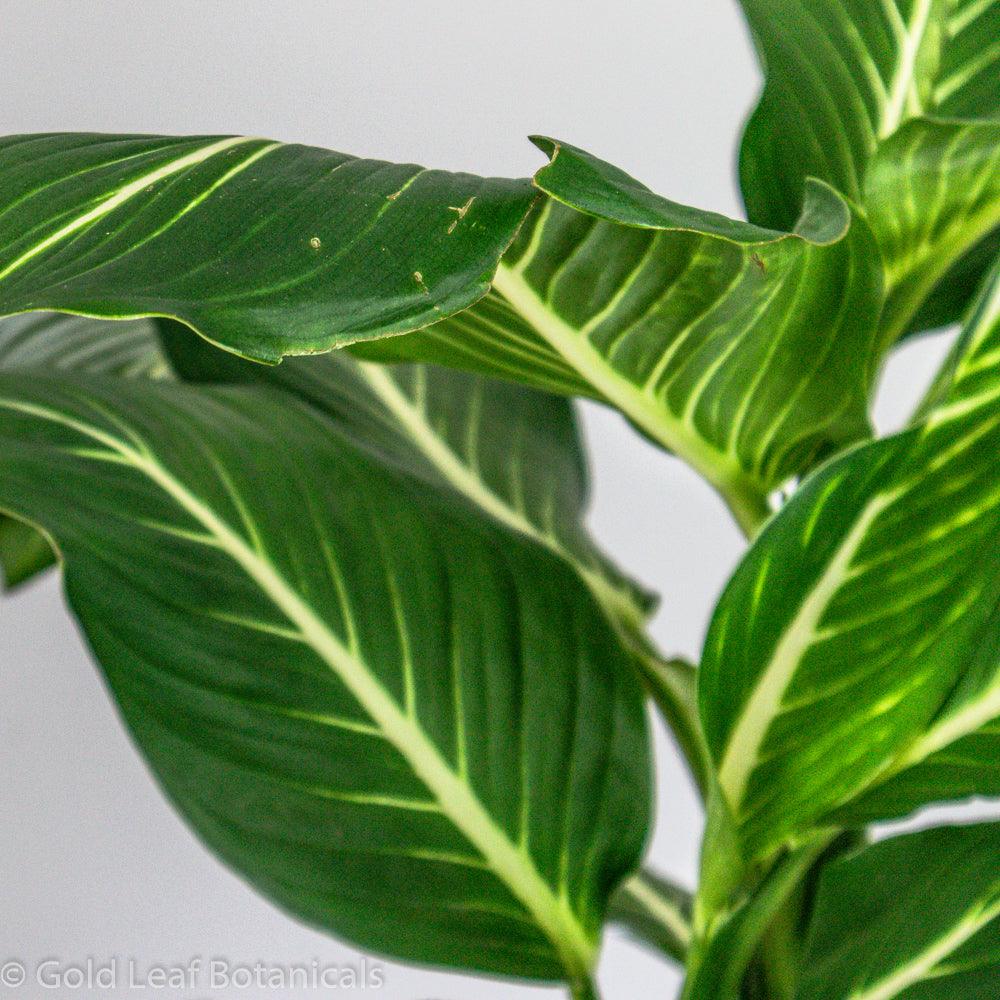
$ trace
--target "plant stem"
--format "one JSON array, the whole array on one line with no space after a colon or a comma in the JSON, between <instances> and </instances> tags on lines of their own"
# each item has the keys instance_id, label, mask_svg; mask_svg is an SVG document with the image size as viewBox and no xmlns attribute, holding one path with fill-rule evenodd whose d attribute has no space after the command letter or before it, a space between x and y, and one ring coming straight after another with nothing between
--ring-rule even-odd
<instances>
[{"instance_id":1,"label":"plant stem","mask_svg":"<svg viewBox=\"0 0 1000 1000\"><path fill-rule=\"evenodd\" d=\"M688 765L699 792L704 801L711 779L713 765L703 736L697 702L697 668L679 658L664 660L650 648L637 652L637 662L650 695L661 715L667 723Z\"/></svg>"},{"instance_id":2,"label":"plant stem","mask_svg":"<svg viewBox=\"0 0 1000 1000\"><path fill-rule=\"evenodd\" d=\"M571 994L572 1000L601 1000L596 985L591 978L586 980L578 981L571 984Z\"/></svg>"}]
</instances>

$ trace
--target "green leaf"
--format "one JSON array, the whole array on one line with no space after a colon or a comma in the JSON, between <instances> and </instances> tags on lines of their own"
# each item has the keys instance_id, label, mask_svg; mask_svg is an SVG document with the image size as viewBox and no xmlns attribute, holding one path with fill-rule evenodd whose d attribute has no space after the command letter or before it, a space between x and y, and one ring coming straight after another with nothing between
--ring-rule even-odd
<instances>
[{"instance_id":1,"label":"green leaf","mask_svg":"<svg viewBox=\"0 0 1000 1000\"><path fill-rule=\"evenodd\" d=\"M212 348L182 325L163 321L158 328L173 368L184 380L197 383L259 384L281 388L315 407L380 459L439 488L449 488L475 508L501 524L544 545L572 565L616 622L629 632L640 631L656 602L600 555L583 525L590 493L584 453L571 403L561 397L433 365L380 365L359 361L342 351L309 358L291 358L274 367L254 364Z\"/></svg>"},{"instance_id":2,"label":"green leaf","mask_svg":"<svg viewBox=\"0 0 1000 1000\"><path fill-rule=\"evenodd\" d=\"M1000 880L996 861L1000 855L1000 824L935 829L886 841L831 864L823 873L803 979L796 996L801 1000L973 1000L993 996L1000 974Z\"/></svg>"},{"instance_id":3,"label":"green leaf","mask_svg":"<svg viewBox=\"0 0 1000 1000\"><path fill-rule=\"evenodd\" d=\"M589 974L608 895L639 858L649 817L650 778L643 698L618 639L573 571L544 548L490 522L444 492L375 460L312 408L261 388L197 388L85 378L56 379L0 374L0 504L45 527L64 557L67 593L139 743L173 801L217 853L288 911L376 951L415 960L535 978L583 981Z\"/></svg>"},{"instance_id":4,"label":"green leaf","mask_svg":"<svg viewBox=\"0 0 1000 1000\"><path fill-rule=\"evenodd\" d=\"M567 400L519 386L430 365L380 365L356 360L344 351L305 359L291 358L276 366L255 365L213 348L180 324L160 320L158 324L173 369L190 382L249 383L278 387L309 403L334 421L379 458L438 487L449 488L481 512L550 549L572 565L616 625L653 700L670 725L702 788L711 772L697 717L694 668L682 661L663 661L650 646L644 630L656 600L628 579L600 553L583 526L590 486L572 405Z\"/></svg>"},{"instance_id":5,"label":"green leaf","mask_svg":"<svg viewBox=\"0 0 1000 1000\"><path fill-rule=\"evenodd\" d=\"M931 802L1000 794L1000 629L994 628L969 655L962 679L929 726L884 774L869 792L843 809L837 818L855 823L907 813ZM990 407L995 414L1000 406L1000 260L978 298L965 329L921 411L921 420L928 421L960 415L973 407ZM1000 622L1000 608L994 616Z\"/></svg>"},{"instance_id":6,"label":"green leaf","mask_svg":"<svg viewBox=\"0 0 1000 1000\"><path fill-rule=\"evenodd\" d=\"M244 356L273 362L285 355L323 351L361 339L413 330L470 306L487 291L498 261L535 197L528 180L495 180L362 159L320 149L245 138L120 136L57 134L9 137L0 143L0 314L49 308L110 318L162 315L182 320L218 344Z\"/></svg>"},{"instance_id":7,"label":"green leaf","mask_svg":"<svg viewBox=\"0 0 1000 1000\"><path fill-rule=\"evenodd\" d=\"M421 333L365 347L366 356L385 359L420 358L478 368L564 392L583 382L589 395L618 407L644 433L690 463L719 488L746 529L753 530L769 512L764 499L773 488L805 470L830 451L869 434L867 407L881 297L881 276L870 235L835 192L819 182L810 187L808 204L795 231L775 232L681 206L653 194L623 172L573 147L536 139L553 157L535 181L550 196L538 205L501 263L492 294L478 306Z\"/></svg>"},{"instance_id":8,"label":"green leaf","mask_svg":"<svg viewBox=\"0 0 1000 1000\"><path fill-rule=\"evenodd\" d=\"M721 786L739 825L748 856L757 856L833 817L850 817L850 804L873 787L941 753L947 756L966 737L982 738L981 729L1000 716L1000 479L995 458L1000 446L1000 266L983 292L949 372L921 424L899 435L860 447L814 474L763 534L738 570L718 606L707 639L700 680L701 709L709 747L718 766ZM926 771L905 779L912 798L948 792L938 781L920 789ZM883 808L889 815L899 806L895 795ZM994 779L987 769L981 779L988 788ZM953 788L955 797L968 793L964 785ZM873 799L862 810L870 818Z\"/></svg>"},{"instance_id":9,"label":"green leaf","mask_svg":"<svg viewBox=\"0 0 1000 1000\"><path fill-rule=\"evenodd\" d=\"M944 277L955 268L968 267L983 256L975 251L983 241L995 248L996 236L989 238L1000 223L1000 122L944 122L921 120L909 122L881 145L868 167L865 196L868 218L885 259L888 299L882 321L884 342L891 343L910 328L914 317ZM971 253L973 259L963 265L963 259Z\"/></svg>"},{"instance_id":10,"label":"green leaf","mask_svg":"<svg viewBox=\"0 0 1000 1000\"><path fill-rule=\"evenodd\" d=\"M13 589L33 578L51 566L56 560L51 547L42 534L29 525L17 519L0 513L0 573L4 587L8 589Z\"/></svg>"},{"instance_id":11,"label":"green leaf","mask_svg":"<svg viewBox=\"0 0 1000 1000\"><path fill-rule=\"evenodd\" d=\"M78 317L45 312L0 319L0 370L81 371L128 377L160 378L167 376L169 370L152 325L145 321L120 323L113 326ZM0 573L7 588L13 588L28 581L54 563L55 556L48 542L28 525L0 513Z\"/></svg>"},{"instance_id":12,"label":"green leaf","mask_svg":"<svg viewBox=\"0 0 1000 1000\"><path fill-rule=\"evenodd\" d=\"M763 96L746 130L741 155L741 180L750 218L762 225L785 229L798 216L809 177L824 179L872 214L874 232L888 255L890 306L884 329L887 342L914 326L922 300L910 284L915 282L924 298L1000 221L996 151L1000 112L1000 3L994 0L847 0L741 0L767 73ZM941 290L931 318L936 326L958 319L969 301ZM971 203L978 194L993 202L992 213L977 212ZM966 262L978 268L971 283L974 287L990 262Z\"/></svg>"}]
</instances>

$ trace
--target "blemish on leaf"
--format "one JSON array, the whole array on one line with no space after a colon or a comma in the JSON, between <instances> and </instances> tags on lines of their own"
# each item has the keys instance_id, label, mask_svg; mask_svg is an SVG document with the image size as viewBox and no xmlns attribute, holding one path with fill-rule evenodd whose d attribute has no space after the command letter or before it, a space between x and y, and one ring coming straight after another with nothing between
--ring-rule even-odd
<instances>
[{"instance_id":1,"label":"blemish on leaf","mask_svg":"<svg viewBox=\"0 0 1000 1000\"><path fill-rule=\"evenodd\" d=\"M450 225L447 232L450 236L454 231L458 224L467 214L475 200L475 196L471 196L461 207L449 206L449 211L457 212L457 217Z\"/></svg>"},{"instance_id":2,"label":"blemish on leaf","mask_svg":"<svg viewBox=\"0 0 1000 1000\"><path fill-rule=\"evenodd\" d=\"M766 263L760 255L756 253L751 255L751 262L760 270L761 274L766 275L767 271L767 267Z\"/></svg>"},{"instance_id":3,"label":"blemish on leaf","mask_svg":"<svg viewBox=\"0 0 1000 1000\"><path fill-rule=\"evenodd\" d=\"M429 290L424 280L423 274L419 271L415 271L413 274L414 279L424 293L429 295Z\"/></svg>"},{"instance_id":4,"label":"blemish on leaf","mask_svg":"<svg viewBox=\"0 0 1000 1000\"><path fill-rule=\"evenodd\" d=\"M313 236L309 241L310 247L315 250L319 250L322 245L321 239L317 236Z\"/></svg>"}]
</instances>

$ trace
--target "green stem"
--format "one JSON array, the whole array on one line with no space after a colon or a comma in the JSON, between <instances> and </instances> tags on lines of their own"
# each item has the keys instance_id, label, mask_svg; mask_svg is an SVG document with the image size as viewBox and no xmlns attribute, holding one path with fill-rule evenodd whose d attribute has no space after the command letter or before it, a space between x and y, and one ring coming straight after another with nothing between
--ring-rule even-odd
<instances>
[{"instance_id":1,"label":"green stem","mask_svg":"<svg viewBox=\"0 0 1000 1000\"><path fill-rule=\"evenodd\" d=\"M722 1000L739 996L740 987L762 939L788 901L794 894L817 860L836 837L836 833L824 833L790 852L775 865L751 896L729 912L715 914L694 944L688 962L688 976L682 1000L690 1000L709 996ZM781 994L775 994L774 1000L778 1000Z\"/></svg>"},{"instance_id":2,"label":"green stem","mask_svg":"<svg viewBox=\"0 0 1000 1000\"><path fill-rule=\"evenodd\" d=\"M570 988L572 1000L601 1000L595 983L590 979L583 981L579 981L571 984Z\"/></svg>"},{"instance_id":3,"label":"green stem","mask_svg":"<svg viewBox=\"0 0 1000 1000\"><path fill-rule=\"evenodd\" d=\"M608 919L624 928L638 940L651 946L654 950L684 964L692 939L692 931L690 919L691 897L689 893L653 872L643 871L626 880L612 899Z\"/></svg>"},{"instance_id":4,"label":"green stem","mask_svg":"<svg viewBox=\"0 0 1000 1000\"><path fill-rule=\"evenodd\" d=\"M713 765L703 736L697 702L697 671L694 666L679 658L664 660L649 647L636 653L637 663L651 698L670 729L689 767L703 801L710 785Z\"/></svg>"}]
</instances>

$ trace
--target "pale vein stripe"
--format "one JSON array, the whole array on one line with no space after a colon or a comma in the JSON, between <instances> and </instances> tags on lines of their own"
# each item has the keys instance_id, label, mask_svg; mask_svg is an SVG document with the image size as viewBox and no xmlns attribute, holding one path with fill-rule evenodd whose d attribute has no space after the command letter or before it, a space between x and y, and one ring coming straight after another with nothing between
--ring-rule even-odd
<instances>
[{"instance_id":1,"label":"pale vein stripe","mask_svg":"<svg viewBox=\"0 0 1000 1000\"><path fill-rule=\"evenodd\" d=\"M914 957L890 976L871 987L852 994L850 1000L893 1000L909 988L932 976L937 965L960 948L966 942L1000 915L1000 902L995 902L988 906L977 905L947 934L940 938L922 953Z\"/></svg>"},{"instance_id":2,"label":"pale vein stripe","mask_svg":"<svg viewBox=\"0 0 1000 1000\"><path fill-rule=\"evenodd\" d=\"M493 872L505 883L536 920L562 958L570 975L585 980L592 966L595 945L571 909L544 880L529 855L515 846L486 810L471 788L462 781L415 719L408 716L371 672L339 639L270 562L172 474L155 456L80 420L42 406L11 399L0 399L0 406L71 428L115 451L165 493L218 540L219 545L298 628L311 648L336 674L435 797L442 811L483 855Z\"/></svg>"},{"instance_id":3,"label":"pale vein stripe","mask_svg":"<svg viewBox=\"0 0 1000 1000\"><path fill-rule=\"evenodd\" d=\"M1000 718L1000 676L998 681L978 698L971 701L937 723L903 755L893 769L894 774L920 763L939 751L965 737L977 732L988 724Z\"/></svg>"},{"instance_id":4,"label":"pale vein stripe","mask_svg":"<svg viewBox=\"0 0 1000 1000\"><path fill-rule=\"evenodd\" d=\"M605 398L620 409L655 440L686 459L707 479L725 493L729 493L735 483L741 483L744 476L734 457L717 450L701 437L693 434L684 422L674 416L660 403L616 371L586 337L555 314L524 278L523 262L515 267L501 263L493 286L504 295L527 322L577 371Z\"/></svg>"},{"instance_id":5,"label":"pale vein stripe","mask_svg":"<svg viewBox=\"0 0 1000 1000\"><path fill-rule=\"evenodd\" d=\"M177 173L197 165L212 157L233 147L259 141L253 138L241 137L232 137L211 144L161 166L145 174L126 185L87 212L75 218L23 253L0 272L0 281L41 253L90 224L107 215L152 185Z\"/></svg>"},{"instance_id":6,"label":"pale vein stripe","mask_svg":"<svg viewBox=\"0 0 1000 1000\"><path fill-rule=\"evenodd\" d=\"M889 88L889 99L883 114L879 138L884 139L893 134L903 121L907 108L907 100L911 96L919 53L929 27L934 0L915 0L910 22L903 23L894 0L882 0L882 5L897 37L900 48L895 70Z\"/></svg>"},{"instance_id":7,"label":"pale vein stripe","mask_svg":"<svg viewBox=\"0 0 1000 1000\"><path fill-rule=\"evenodd\" d=\"M682 912L669 900L655 891L636 875L624 883L623 890L652 917L665 928L685 950L690 947L692 940L692 932L690 924Z\"/></svg>"},{"instance_id":8,"label":"pale vein stripe","mask_svg":"<svg viewBox=\"0 0 1000 1000\"><path fill-rule=\"evenodd\" d=\"M427 413L402 391L382 365L359 361L360 371L373 391L399 423L412 441L452 487L501 523L524 535L537 541L572 565L602 605L617 616L629 621L638 621L642 616L623 588L616 588L601 572L586 565L565 548L556 536L543 531L495 493L467 464L462 462L436 431L427 418ZM476 423L470 422L470 431Z\"/></svg>"},{"instance_id":9,"label":"pale vein stripe","mask_svg":"<svg viewBox=\"0 0 1000 1000\"><path fill-rule=\"evenodd\" d=\"M896 498L898 493L876 494L859 514L852 528L831 558L824 572L806 596L795 615L784 630L732 730L719 771L721 785L733 810L738 812L749 779L760 759L762 746L772 723L781 712L785 696L806 654L829 630L820 631L820 624L833 599L852 573L853 562L874 521Z\"/></svg>"}]
</instances>

